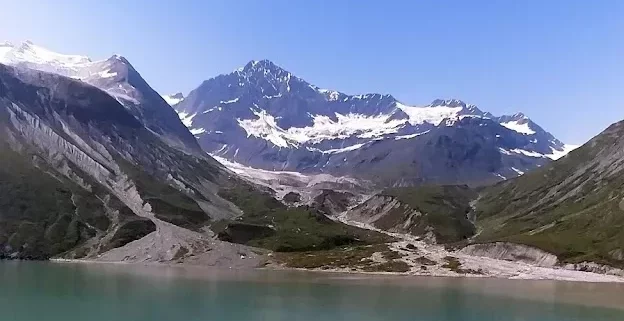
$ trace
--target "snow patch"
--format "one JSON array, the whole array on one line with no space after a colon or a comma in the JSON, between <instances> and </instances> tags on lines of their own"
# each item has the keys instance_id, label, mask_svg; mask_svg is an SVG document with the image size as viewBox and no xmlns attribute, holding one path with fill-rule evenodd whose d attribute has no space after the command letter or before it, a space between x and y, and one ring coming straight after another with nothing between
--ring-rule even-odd
<instances>
[{"instance_id":1,"label":"snow patch","mask_svg":"<svg viewBox=\"0 0 624 321\"><path fill-rule=\"evenodd\" d=\"M204 133L207 131L203 128L194 128L190 129L191 134L195 135L196 136Z\"/></svg>"},{"instance_id":2,"label":"snow patch","mask_svg":"<svg viewBox=\"0 0 624 321\"><path fill-rule=\"evenodd\" d=\"M561 149L563 150L557 150L551 147L552 153L550 154L545 155L545 156L554 160L556 160L566 155L573 150L581 146L579 145L575 145L567 144Z\"/></svg>"},{"instance_id":3,"label":"snow patch","mask_svg":"<svg viewBox=\"0 0 624 321\"><path fill-rule=\"evenodd\" d=\"M163 95L162 98L171 106L173 106L177 104L183 100L184 99L183 97L177 98L179 97L174 97L174 95Z\"/></svg>"},{"instance_id":4,"label":"snow patch","mask_svg":"<svg viewBox=\"0 0 624 321\"><path fill-rule=\"evenodd\" d=\"M336 149L331 149L323 151L321 152L329 154L335 154L350 151L356 150L364 146L366 144L362 143L359 143L361 144L357 144L342 148Z\"/></svg>"},{"instance_id":5,"label":"snow patch","mask_svg":"<svg viewBox=\"0 0 624 321\"><path fill-rule=\"evenodd\" d=\"M307 142L316 143L328 139L345 139L354 136L361 138L373 138L396 133L405 124L405 120L390 120L388 115L369 116L358 114L351 114L344 115L336 113L336 121L332 120L329 116L317 115L313 116L313 125L308 127L298 128L294 127L287 130L288 134L291 135L291 139L301 143Z\"/></svg>"},{"instance_id":6,"label":"snow patch","mask_svg":"<svg viewBox=\"0 0 624 321\"><path fill-rule=\"evenodd\" d=\"M265 139L270 141L275 145L280 147L297 146L302 143L310 143L315 144L327 139L346 139L354 136L365 139L379 137L389 134L397 133L400 128L405 124L405 120L390 120L388 115L369 116L358 114L350 114L344 115L336 113L336 120L332 120L329 116L321 115L313 115L313 125L305 127L293 127L286 130L279 127L276 122L274 117L263 110L259 111L253 111L258 118L252 119L238 120L240 126L247 132L248 136L253 136Z\"/></svg>"},{"instance_id":7,"label":"snow patch","mask_svg":"<svg viewBox=\"0 0 624 321\"><path fill-rule=\"evenodd\" d=\"M408 115L410 124L417 125L428 123L438 126L446 119L459 119L458 114L462 111L463 107L448 107L444 106L426 107L420 107L408 106L401 103L397 102L396 107L400 109Z\"/></svg>"},{"instance_id":8,"label":"snow patch","mask_svg":"<svg viewBox=\"0 0 624 321\"><path fill-rule=\"evenodd\" d=\"M504 154L505 155L512 155L516 154L517 155L519 154L531 157L542 158L546 157L546 155L536 152L526 150L522 149L516 149L508 150L501 148L499 148L500 153Z\"/></svg>"},{"instance_id":9,"label":"snow patch","mask_svg":"<svg viewBox=\"0 0 624 321\"><path fill-rule=\"evenodd\" d=\"M41 65L43 64L72 69L83 66L92 62L91 59L85 56L77 55L66 55L57 53L36 45L29 41L27 41L18 46L13 46L10 44L6 43L0 46L0 62L3 63L10 64L24 62Z\"/></svg>"},{"instance_id":10,"label":"snow patch","mask_svg":"<svg viewBox=\"0 0 624 321\"><path fill-rule=\"evenodd\" d=\"M504 180L506 180L508 179L504 176L498 173L494 173L496 176Z\"/></svg>"},{"instance_id":11,"label":"snow patch","mask_svg":"<svg viewBox=\"0 0 624 321\"><path fill-rule=\"evenodd\" d=\"M177 112L178 115L180 119L185 126L190 128L191 127L193 122L193 118L197 115L197 113L191 114L189 114L185 112Z\"/></svg>"},{"instance_id":12,"label":"snow patch","mask_svg":"<svg viewBox=\"0 0 624 321\"><path fill-rule=\"evenodd\" d=\"M226 104L235 103L239 101L239 98L236 98L231 100L225 101L220 101L220 104Z\"/></svg>"},{"instance_id":13,"label":"snow patch","mask_svg":"<svg viewBox=\"0 0 624 321\"><path fill-rule=\"evenodd\" d=\"M115 72L110 72L111 70L109 69L98 73L97 75L102 78L111 78L117 76L117 73Z\"/></svg>"},{"instance_id":14,"label":"snow patch","mask_svg":"<svg viewBox=\"0 0 624 321\"><path fill-rule=\"evenodd\" d=\"M323 89L318 89L318 91L326 96L329 101L337 101L339 98L339 92L333 90Z\"/></svg>"},{"instance_id":15,"label":"snow patch","mask_svg":"<svg viewBox=\"0 0 624 321\"><path fill-rule=\"evenodd\" d=\"M218 106L216 107L214 107L207 110L203 112L202 113L202 114L206 114L216 110L219 111L223 110L222 109L222 107Z\"/></svg>"},{"instance_id":16,"label":"snow patch","mask_svg":"<svg viewBox=\"0 0 624 321\"><path fill-rule=\"evenodd\" d=\"M429 130L427 130L427 131L419 133L418 133L407 135L396 136L394 139L397 140L405 139L409 139L425 134L429 132Z\"/></svg>"},{"instance_id":17,"label":"snow patch","mask_svg":"<svg viewBox=\"0 0 624 321\"><path fill-rule=\"evenodd\" d=\"M516 132L527 135L531 135L536 133L535 131L531 129L528 122L522 123L518 121L508 121L510 122L500 123L500 124L505 127Z\"/></svg>"},{"instance_id":18,"label":"snow patch","mask_svg":"<svg viewBox=\"0 0 624 321\"><path fill-rule=\"evenodd\" d=\"M247 137L254 136L271 142L276 146L286 148L290 145L295 146L297 145L288 139L288 134L277 125L274 117L263 110L259 111L254 111L254 114L259 118L255 119L238 120L239 125L246 131Z\"/></svg>"},{"instance_id":19,"label":"snow patch","mask_svg":"<svg viewBox=\"0 0 624 321\"><path fill-rule=\"evenodd\" d=\"M540 153L529 151L522 149L512 149L511 152L518 154L520 154L531 157L541 158L546 157L546 156Z\"/></svg>"}]
</instances>

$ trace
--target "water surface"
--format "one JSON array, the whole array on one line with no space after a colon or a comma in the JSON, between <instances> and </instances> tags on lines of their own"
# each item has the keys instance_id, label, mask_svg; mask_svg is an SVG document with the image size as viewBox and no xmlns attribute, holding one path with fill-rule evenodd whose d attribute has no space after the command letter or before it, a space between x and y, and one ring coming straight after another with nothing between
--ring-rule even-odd
<instances>
[{"instance_id":1,"label":"water surface","mask_svg":"<svg viewBox=\"0 0 624 321\"><path fill-rule=\"evenodd\" d=\"M0 261L0 321L96 321L127 320L131 321L260 320L358 320L462 321L537 320L541 321L608 320L624 321L624 286L616 284L599 284L541 281L513 281L507 280L416 277L385 277L278 271L239 271L153 266L139 266L104 264L71 264Z\"/></svg>"}]
</instances>

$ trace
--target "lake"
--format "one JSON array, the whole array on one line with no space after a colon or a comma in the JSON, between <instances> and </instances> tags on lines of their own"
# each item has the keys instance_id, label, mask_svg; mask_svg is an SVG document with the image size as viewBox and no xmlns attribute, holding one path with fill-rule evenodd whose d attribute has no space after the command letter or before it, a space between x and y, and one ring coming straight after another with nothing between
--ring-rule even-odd
<instances>
[{"instance_id":1,"label":"lake","mask_svg":"<svg viewBox=\"0 0 624 321\"><path fill-rule=\"evenodd\" d=\"M206 268L124 265L120 264L85 264L34 262L0 262L0 320L5 321L150 321L173 320L177 321L222 320L306 320L323 321L327 320L364 321L374 320L447 321L508 321L531 320L548 321L593 320L624 320L624 285L544 281L352 275L324 273L282 271L245 271L217 270Z\"/></svg>"}]
</instances>

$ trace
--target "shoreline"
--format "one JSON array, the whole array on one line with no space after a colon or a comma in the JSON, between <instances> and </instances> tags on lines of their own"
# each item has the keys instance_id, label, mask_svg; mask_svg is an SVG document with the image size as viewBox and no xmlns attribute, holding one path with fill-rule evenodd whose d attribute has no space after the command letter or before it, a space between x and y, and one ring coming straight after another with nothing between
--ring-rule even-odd
<instances>
[{"instance_id":1,"label":"shoreline","mask_svg":"<svg viewBox=\"0 0 624 321\"><path fill-rule=\"evenodd\" d=\"M514 276L510 276L499 274L464 274L454 273L450 271L446 272L435 271L433 272L421 273L412 271L406 272L389 272L377 271L371 272L351 269L329 268L294 268L272 263L262 267L242 268L168 262L137 262L107 261L74 259L52 258L46 262L65 264L81 264L90 265L95 264L123 266L124 265L135 267L145 266L150 267L175 267L185 269L206 269L222 271L264 271L287 272L306 272L333 275L341 275L374 277L378 276L407 277L467 279L490 279L524 281L548 281L589 283L602 284L607 283L624 284L624 277L588 272L569 270L561 268L549 268L532 266L542 271L553 272L556 274L545 274L541 275L529 274L521 274ZM564 274L559 276L557 272ZM512 262L517 264L520 262Z\"/></svg>"}]
</instances>

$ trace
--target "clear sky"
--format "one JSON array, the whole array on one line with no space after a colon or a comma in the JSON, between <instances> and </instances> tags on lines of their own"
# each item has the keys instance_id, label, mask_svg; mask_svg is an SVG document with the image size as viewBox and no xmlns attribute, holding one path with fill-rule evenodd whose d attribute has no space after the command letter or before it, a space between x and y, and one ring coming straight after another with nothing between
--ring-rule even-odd
<instances>
[{"instance_id":1,"label":"clear sky","mask_svg":"<svg viewBox=\"0 0 624 321\"><path fill-rule=\"evenodd\" d=\"M0 41L18 42L27 40L62 53L85 54L97 59L116 53L126 56L154 88L161 93L188 92L205 80L221 73L227 73L253 59L268 59L319 87L335 89L351 94L372 92L389 93L408 104L425 104L436 98L459 98L495 114L522 111L566 143L582 143L612 123L624 118L624 1L507 0L405 1L328 0L323 1L275 0L170 1L120 0L20 0L1 2Z\"/></svg>"}]
</instances>

